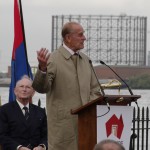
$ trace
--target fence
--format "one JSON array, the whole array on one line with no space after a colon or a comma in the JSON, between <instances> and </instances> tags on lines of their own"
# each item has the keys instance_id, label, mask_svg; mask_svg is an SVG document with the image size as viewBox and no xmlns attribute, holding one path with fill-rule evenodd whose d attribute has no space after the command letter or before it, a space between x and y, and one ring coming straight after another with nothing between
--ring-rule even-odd
<instances>
[{"instance_id":1,"label":"fence","mask_svg":"<svg viewBox=\"0 0 150 150\"><path fill-rule=\"evenodd\" d=\"M149 134L150 128L149 124L150 120L149 115L149 110L148 106L147 108L142 107L142 108L137 107L139 108L135 109L134 107L133 114L133 119L132 132L130 140L130 150L149 150L150 148L150 144L148 142L150 138Z\"/></svg>"}]
</instances>

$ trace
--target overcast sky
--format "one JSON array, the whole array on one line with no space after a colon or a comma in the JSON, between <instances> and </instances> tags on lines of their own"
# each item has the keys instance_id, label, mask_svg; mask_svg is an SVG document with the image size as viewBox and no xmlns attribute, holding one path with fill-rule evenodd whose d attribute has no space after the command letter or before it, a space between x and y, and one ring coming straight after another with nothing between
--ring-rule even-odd
<instances>
[{"instance_id":1,"label":"overcast sky","mask_svg":"<svg viewBox=\"0 0 150 150\"><path fill-rule=\"evenodd\" d=\"M24 23L26 39L27 50L29 62L31 66L36 65L37 67L36 51L42 47L47 47L51 52L51 16L54 15L115 15L126 14L129 16L138 16L143 17L141 16L147 17L148 21L148 38L150 33L150 0L87 0L32 0L22 0L23 15L24 19ZM0 71L7 71L7 66L9 66L11 62L12 49L13 45L14 35L13 36L14 28L14 24L13 22L14 18L13 14L14 4L14 0L1 0L0 3Z\"/></svg>"}]
</instances>

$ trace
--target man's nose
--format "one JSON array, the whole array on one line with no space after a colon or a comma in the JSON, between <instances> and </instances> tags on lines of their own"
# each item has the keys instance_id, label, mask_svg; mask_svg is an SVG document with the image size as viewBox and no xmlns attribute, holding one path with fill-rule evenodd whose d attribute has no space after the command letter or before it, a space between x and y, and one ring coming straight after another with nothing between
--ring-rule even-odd
<instances>
[{"instance_id":1,"label":"man's nose","mask_svg":"<svg viewBox=\"0 0 150 150\"><path fill-rule=\"evenodd\" d=\"M85 34L84 36L83 34L83 39L86 40Z\"/></svg>"},{"instance_id":2,"label":"man's nose","mask_svg":"<svg viewBox=\"0 0 150 150\"><path fill-rule=\"evenodd\" d=\"M23 90L26 90L27 88L28 87L23 87Z\"/></svg>"}]
</instances>

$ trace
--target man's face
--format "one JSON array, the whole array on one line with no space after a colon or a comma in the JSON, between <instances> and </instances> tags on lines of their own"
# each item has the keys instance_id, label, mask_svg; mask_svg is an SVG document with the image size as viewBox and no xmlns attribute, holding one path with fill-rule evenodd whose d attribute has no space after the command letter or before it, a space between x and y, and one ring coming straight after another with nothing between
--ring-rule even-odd
<instances>
[{"instance_id":1,"label":"man's face","mask_svg":"<svg viewBox=\"0 0 150 150\"><path fill-rule=\"evenodd\" d=\"M20 80L16 86L15 90L14 90L16 97L19 101L22 100L30 100L30 99L33 95L34 94L34 90L33 90L31 81L25 78L21 80Z\"/></svg>"},{"instance_id":2,"label":"man's face","mask_svg":"<svg viewBox=\"0 0 150 150\"><path fill-rule=\"evenodd\" d=\"M75 51L79 50L84 48L84 42L86 39L84 35L84 31L82 27L83 26L77 25L73 25L73 27L72 32L68 34L68 42L69 46L68 44L69 48L70 48Z\"/></svg>"}]
</instances>

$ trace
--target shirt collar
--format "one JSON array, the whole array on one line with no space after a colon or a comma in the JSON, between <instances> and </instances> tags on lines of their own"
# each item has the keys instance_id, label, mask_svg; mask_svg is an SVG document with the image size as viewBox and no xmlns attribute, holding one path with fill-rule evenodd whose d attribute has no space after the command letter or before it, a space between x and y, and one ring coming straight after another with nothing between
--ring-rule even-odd
<instances>
[{"instance_id":1,"label":"shirt collar","mask_svg":"<svg viewBox=\"0 0 150 150\"><path fill-rule=\"evenodd\" d=\"M72 54L70 55L74 55L75 53L79 54L79 50L76 52L75 52L71 49L68 47L63 43L63 47L68 51L70 51L68 52Z\"/></svg>"},{"instance_id":2,"label":"shirt collar","mask_svg":"<svg viewBox=\"0 0 150 150\"><path fill-rule=\"evenodd\" d=\"M24 106L23 104L19 102L20 101L16 99L16 100L19 105L21 109L22 110ZM26 106L29 110L29 102Z\"/></svg>"}]
</instances>

